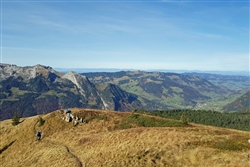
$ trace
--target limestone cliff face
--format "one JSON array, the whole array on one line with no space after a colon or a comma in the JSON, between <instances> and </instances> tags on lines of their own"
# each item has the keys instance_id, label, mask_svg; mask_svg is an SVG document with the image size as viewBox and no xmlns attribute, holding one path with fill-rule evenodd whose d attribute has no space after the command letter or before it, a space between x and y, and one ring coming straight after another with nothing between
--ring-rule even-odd
<instances>
[{"instance_id":1,"label":"limestone cliff face","mask_svg":"<svg viewBox=\"0 0 250 167\"><path fill-rule=\"evenodd\" d=\"M101 92L100 96L101 96L107 110L113 110L118 111L116 110L123 111L131 111L131 109L139 109L143 108L143 107L137 96L133 94L126 92L123 90L118 86L114 84L107 84Z\"/></svg>"},{"instance_id":2,"label":"limestone cliff face","mask_svg":"<svg viewBox=\"0 0 250 167\"><path fill-rule=\"evenodd\" d=\"M51 67L47 66L39 65L22 67L14 65L4 64L0 64L0 80L3 80L9 77L21 77L25 80L26 80L37 77L37 76L41 75L44 77L52 77L53 75L59 77L64 75L56 71Z\"/></svg>"},{"instance_id":3,"label":"limestone cliff face","mask_svg":"<svg viewBox=\"0 0 250 167\"><path fill-rule=\"evenodd\" d=\"M95 91L96 91L93 84L87 79L87 77L80 75L75 72L69 72L67 73L60 78L62 78L70 80L70 81L76 85L80 92L83 96L87 96L85 95L86 91L85 93L86 87L88 90Z\"/></svg>"},{"instance_id":4,"label":"limestone cliff face","mask_svg":"<svg viewBox=\"0 0 250 167\"><path fill-rule=\"evenodd\" d=\"M69 72L67 73L61 77L61 79L65 79L70 81L75 85L79 92L81 96L86 99L88 104L96 105L96 108L100 108L105 109L104 105L98 91L93 83L89 81L89 79L85 76L79 74L75 72Z\"/></svg>"}]
</instances>

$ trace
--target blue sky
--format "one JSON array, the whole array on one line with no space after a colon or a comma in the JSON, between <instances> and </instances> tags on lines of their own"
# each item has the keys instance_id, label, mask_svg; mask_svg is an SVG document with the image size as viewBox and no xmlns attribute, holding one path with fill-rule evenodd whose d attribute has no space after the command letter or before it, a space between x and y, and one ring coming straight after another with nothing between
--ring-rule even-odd
<instances>
[{"instance_id":1,"label":"blue sky","mask_svg":"<svg viewBox=\"0 0 250 167\"><path fill-rule=\"evenodd\" d=\"M41 64L57 68L108 68L137 69L144 70L149 69L194 70L245 71L249 71L249 0L237 1L232 1L226 0L210 2L211 1L171 1L167 0L159 1L80 1L61 1L55 0L51 1L21 0L2 0L1 5L1 59L2 63L14 64L21 66Z\"/></svg>"}]
</instances>

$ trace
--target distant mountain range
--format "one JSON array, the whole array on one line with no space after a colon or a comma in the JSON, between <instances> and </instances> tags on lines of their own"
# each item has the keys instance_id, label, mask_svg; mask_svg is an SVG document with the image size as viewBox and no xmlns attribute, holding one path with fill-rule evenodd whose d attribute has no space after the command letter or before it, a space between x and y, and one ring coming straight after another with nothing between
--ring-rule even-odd
<instances>
[{"instance_id":1,"label":"distant mountain range","mask_svg":"<svg viewBox=\"0 0 250 167\"><path fill-rule=\"evenodd\" d=\"M0 64L0 120L12 118L14 112L18 112L19 115L23 117L46 113L48 113L57 109L75 107L122 111L130 111L136 109L155 110L178 109L194 109L198 106L200 107L210 102L211 103L220 100L224 102L220 109L225 105L234 100L244 93L241 90L247 89L247 83L245 79L235 79L233 83L238 83L237 89L230 89L230 86L225 85L214 82L211 78L192 74L186 74L186 75L174 73L136 71L104 72L79 73L73 72L61 73L50 67L41 65L21 67L14 65L4 64ZM239 94L226 103L225 100L230 94ZM225 79L225 76L220 75L219 80Z\"/></svg>"},{"instance_id":2,"label":"distant mountain range","mask_svg":"<svg viewBox=\"0 0 250 167\"><path fill-rule=\"evenodd\" d=\"M205 79L209 81L214 84L224 86L230 89L237 90L245 89L249 89L250 87L250 76L230 75L215 74L207 73L198 73L195 72L191 73L184 73L184 75L195 76Z\"/></svg>"},{"instance_id":3,"label":"distant mountain range","mask_svg":"<svg viewBox=\"0 0 250 167\"><path fill-rule=\"evenodd\" d=\"M239 76L248 76L249 78L250 74L249 71L208 71L190 70L175 70L157 69L147 69L149 70L144 70L142 71L149 72L156 72L173 73L180 73L178 74L193 73L210 74L228 75ZM78 73L82 73L97 72L111 72L128 71L136 71L139 69L125 69L119 68L121 69L115 68L53 68L56 70L60 72L65 73L72 71L74 71Z\"/></svg>"},{"instance_id":4,"label":"distant mountain range","mask_svg":"<svg viewBox=\"0 0 250 167\"><path fill-rule=\"evenodd\" d=\"M109 83L115 84L119 86L126 91L137 95L142 103L146 109L150 110L161 109L187 108L191 109L195 107L199 102L204 102L208 101L212 99L212 97L218 96L223 97L223 96L235 92L225 87L219 86L212 83L205 79L196 76L192 76L173 73L152 72L138 71L120 71L122 72L106 73L108 72L86 73L81 73L90 79L90 81L98 85Z\"/></svg>"}]
</instances>

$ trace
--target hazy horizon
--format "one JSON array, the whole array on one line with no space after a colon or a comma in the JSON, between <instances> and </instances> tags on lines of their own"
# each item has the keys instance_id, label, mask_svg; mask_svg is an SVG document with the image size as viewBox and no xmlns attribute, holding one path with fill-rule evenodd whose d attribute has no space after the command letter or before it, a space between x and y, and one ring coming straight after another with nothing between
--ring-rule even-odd
<instances>
[{"instance_id":1,"label":"hazy horizon","mask_svg":"<svg viewBox=\"0 0 250 167\"><path fill-rule=\"evenodd\" d=\"M48 67L50 67L59 72L66 73L72 71L79 73L98 72L111 72L130 71L136 71L155 72L161 72L186 73L203 73L212 74L231 75L237 75L246 76L250 76L250 75L249 71L236 71L230 70L232 71L208 70L192 70L178 69L174 70L168 69L141 69L123 68L85 68L69 67L65 68L55 67L50 66ZM20 67L32 67L38 65L44 66L48 66L48 65L44 64L37 64L33 65L21 66L16 64L0 63L0 65L12 65Z\"/></svg>"},{"instance_id":2,"label":"hazy horizon","mask_svg":"<svg viewBox=\"0 0 250 167\"><path fill-rule=\"evenodd\" d=\"M249 71L211 71L193 70L179 70L159 69L144 69L146 70L135 69L111 68L53 68L56 70L63 73L67 72L74 71L78 73L98 72L112 72L129 71L137 71L137 70L149 72L166 72L181 73L202 73L213 74L230 75L231 75L250 76Z\"/></svg>"}]
</instances>

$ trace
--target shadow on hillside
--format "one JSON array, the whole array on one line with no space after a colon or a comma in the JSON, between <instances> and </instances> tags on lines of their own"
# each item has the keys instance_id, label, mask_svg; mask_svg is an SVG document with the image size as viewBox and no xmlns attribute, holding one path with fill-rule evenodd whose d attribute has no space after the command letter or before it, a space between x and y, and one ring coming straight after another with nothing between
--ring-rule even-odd
<instances>
[{"instance_id":1,"label":"shadow on hillside","mask_svg":"<svg viewBox=\"0 0 250 167\"><path fill-rule=\"evenodd\" d=\"M25 120L24 118L23 120L18 123L21 123L25 121Z\"/></svg>"},{"instance_id":2,"label":"shadow on hillside","mask_svg":"<svg viewBox=\"0 0 250 167\"><path fill-rule=\"evenodd\" d=\"M0 150L0 154L2 154L2 152L3 152L9 148L12 144L15 144L13 143L17 140L15 140L13 141L7 145L6 145L1 149Z\"/></svg>"}]
</instances>

